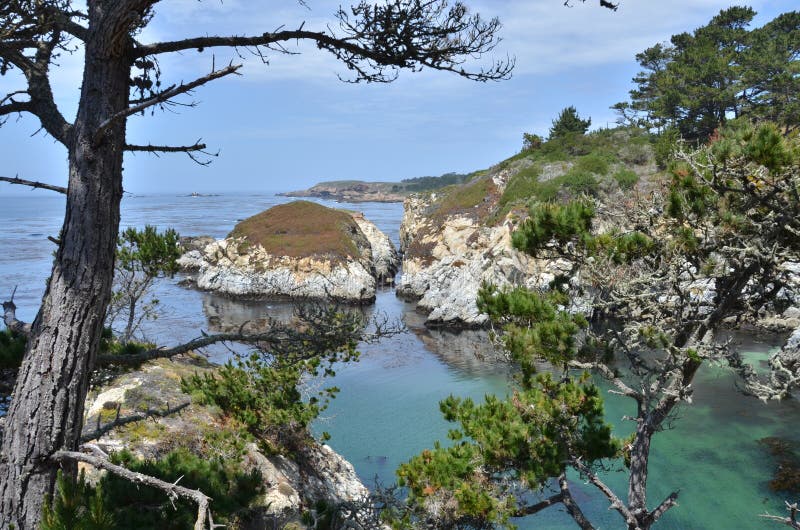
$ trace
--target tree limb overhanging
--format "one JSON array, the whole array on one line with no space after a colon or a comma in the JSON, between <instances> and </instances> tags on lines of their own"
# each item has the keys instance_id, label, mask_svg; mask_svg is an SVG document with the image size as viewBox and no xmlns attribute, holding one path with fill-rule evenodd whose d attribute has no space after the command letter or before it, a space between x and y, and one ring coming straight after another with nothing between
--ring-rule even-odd
<instances>
[{"instance_id":1,"label":"tree limb overhanging","mask_svg":"<svg viewBox=\"0 0 800 530\"><path fill-rule=\"evenodd\" d=\"M94 142L99 144L109 127L114 123L133 115L143 111L148 108L165 102L178 95L190 92L194 89L216 79L236 73L243 66L240 64L236 65L231 64L221 69L217 70L212 67L212 72L191 82L171 87L163 91L154 94L148 99L119 112L113 115L101 123L94 135Z\"/></svg>"},{"instance_id":2,"label":"tree limb overhanging","mask_svg":"<svg viewBox=\"0 0 800 530\"><path fill-rule=\"evenodd\" d=\"M215 47L245 47L253 49L257 55L263 57L260 47L281 53L288 53L281 43L289 41L308 40L332 54L356 76L351 81L386 82L394 80L399 69L420 70L424 67L452 72L469 79L480 81L501 80L509 77L514 65L513 58L497 61L486 69L471 71L464 66L466 59L492 51L499 41L496 36L501 24L496 18L486 21L479 16L470 14L465 6L457 1L451 8L447 0L393 0L385 4L374 5L363 0L348 11L340 7L336 15L339 25L339 33L330 29L326 32L304 30L302 24L298 29L270 32L252 36L206 36L174 41L137 45L134 54L138 58L194 49L199 51Z\"/></svg>"},{"instance_id":3,"label":"tree limb overhanging","mask_svg":"<svg viewBox=\"0 0 800 530\"><path fill-rule=\"evenodd\" d=\"M13 184L28 186L35 189L44 189L57 192L58 193L67 194L67 188L62 186L53 185L41 182L22 179L18 177L8 177L0 176L0 182L7 182Z\"/></svg>"},{"instance_id":4,"label":"tree limb overhanging","mask_svg":"<svg viewBox=\"0 0 800 530\"><path fill-rule=\"evenodd\" d=\"M135 484L140 484L158 489L165 492L169 499L174 501L181 497L197 503L197 515L193 530L214 530L215 528L210 508L210 498L198 490L194 490L180 486L176 483L170 483L142 473L131 471L121 466L112 463L106 459L99 456L76 451L61 451L54 452L50 459L56 462L82 462L90 465L100 470L104 470L127 480Z\"/></svg>"}]
</instances>

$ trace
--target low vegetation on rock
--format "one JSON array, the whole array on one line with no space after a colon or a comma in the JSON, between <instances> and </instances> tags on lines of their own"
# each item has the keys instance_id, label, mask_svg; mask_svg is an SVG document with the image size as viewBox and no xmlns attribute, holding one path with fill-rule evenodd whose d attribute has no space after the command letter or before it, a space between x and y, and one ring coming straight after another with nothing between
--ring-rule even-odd
<instances>
[{"instance_id":1,"label":"low vegetation on rock","mask_svg":"<svg viewBox=\"0 0 800 530\"><path fill-rule=\"evenodd\" d=\"M306 201L296 201L276 206L238 223L228 237L246 239L244 244L261 245L267 253L277 256L288 256L293 258L312 257L328 258L337 261L361 258L361 253L354 240L365 239L352 216L346 212L325 207L317 203ZM366 245L366 241L360 241L362 247Z\"/></svg>"}]
</instances>

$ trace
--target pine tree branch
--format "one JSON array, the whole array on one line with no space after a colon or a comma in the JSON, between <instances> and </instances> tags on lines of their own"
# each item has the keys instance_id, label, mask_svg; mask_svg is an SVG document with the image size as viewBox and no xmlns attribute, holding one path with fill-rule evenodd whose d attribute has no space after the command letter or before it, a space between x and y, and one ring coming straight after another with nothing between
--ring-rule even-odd
<instances>
[{"instance_id":1,"label":"pine tree branch","mask_svg":"<svg viewBox=\"0 0 800 530\"><path fill-rule=\"evenodd\" d=\"M586 517L572 496L565 473L562 473L558 479L562 497L562 501L566 509L569 514L582 530L595 530L595 528Z\"/></svg>"},{"instance_id":2,"label":"pine tree branch","mask_svg":"<svg viewBox=\"0 0 800 530\"><path fill-rule=\"evenodd\" d=\"M44 189L64 194L67 194L67 188L62 186L53 185L36 181L31 181L14 177L13 178L9 177L0 176L0 181L12 184L22 185L31 187L35 189Z\"/></svg>"},{"instance_id":3,"label":"pine tree branch","mask_svg":"<svg viewBox=\"0 0 800 530\"><path fill-rule=\"evenodd\" d=\"M587 477L589 481L603 493L611 503L610 508L614 509L619 512L628 525L633 528L638 528L639 524L634 516L621 500L590 468L579 459L574 459L571 463L580 473Z\"/></svg>"},{"instance_id":4,"label":"pine tree branch","mask_svg":"<svg viewBox=\"0 0 800 530\"><path fill-rule=\"evenodd\" d=\"M126 151L158 153L162 152L167 153L185 153L197 151L202 151L207 148L206 144L198 142L192 145L183 146L151 145L153 144L144 145L126 144L124 148Z\"/></svg>"},{"instance_id":5,"label":"pine tree branch","mask_svg":"<svg viewBox=\"0 0 800 530\"><path fill-rule=\"evenodd\" d=\"M677 505L677 501L679 493L679 491L674 491L658 506L651 512L648 517L651 522L651 524L656 522L671 508Z\"/></svg>"},{"instance_id":6,"label":"pine tree branch","mask_svg":"<svg viewBox=\"0 0 800 530\"><path fill-rule=\"evenodd\" d=\"M564 502L564 494L562 493L555 494L535 504L522 507L517 510L513 513L513 517L525 517L539 512L549 507Z\"/></svg>"},{"instance_id":7,"label":"pine tree branch","mask_svg":"<svg viewBox=\"0 0 800 530\"><path fill-rule=\"evenodd\" d=\"M144 110L150 107L167 101L175 96L189 92L194 89L209 82L237 72L241 68L241 64L237 65L229 64L227 67L217 70L212 69L210 73L191 82L186 84L180 84L167 89L154 95L150 98L138 104L132 106L113 115L104 121L98 128L94 136L94 141L96 144L101 141L109 127L114 123Z\"/></svg>"}]
</instances>

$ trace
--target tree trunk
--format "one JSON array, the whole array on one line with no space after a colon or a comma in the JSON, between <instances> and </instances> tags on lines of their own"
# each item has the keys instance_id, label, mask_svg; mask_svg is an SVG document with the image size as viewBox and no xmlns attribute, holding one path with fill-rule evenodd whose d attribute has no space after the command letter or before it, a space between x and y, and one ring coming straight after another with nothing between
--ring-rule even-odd
<instances>
[{"instance_id":1,"label":"tree trunk","mask_svg":"<svg viewBox=\"0 0 800 530\"><path fill-rule=\"evenodd\" d=\"M640 523L639 528L646 528L641 525L648 515L647 504L647 489L649 454L653 431L645 416L638 425L632 446L630 459L628 507L634 518ZM637 530L637 528L629 525L629 530Z\"/></svg>"},{"instance_id":2,"label":"tree trunk","mask_svg":"<svg viewBox=\"0 0 800 530\"><path fill-rule=\"evenodd\" d=\"M28 343L28 350L19 372L6 422L0 466L0 529L35 530L38 526L44 497L52 493L57 465L50 458L57 450L76 450L81 429L90 370L97 353L106 308L110 298L114 256L120 213L123 150L125 138L125 119L112 123L101 139L96 137L101 124L128 105L130 60L125 57L127 30L110 12L115 8L104 2L89 2L89 37L86 44L83 83L78 111L69 143L69 181L65 218L50 279Z\"/></svg>"}]
</instances>

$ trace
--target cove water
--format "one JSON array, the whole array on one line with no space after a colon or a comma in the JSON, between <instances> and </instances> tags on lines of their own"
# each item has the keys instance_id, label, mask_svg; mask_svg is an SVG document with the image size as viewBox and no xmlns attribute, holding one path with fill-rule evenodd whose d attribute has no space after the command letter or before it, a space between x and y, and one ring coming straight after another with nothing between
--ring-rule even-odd
<instances>
[{"instance_id":1,"label":"cove water","mask_svg":"<svg viewBox=\"0 0 800 530\"><path fill-rule=\"evenodd\" d=\"M437 402L451 394L480 400L487 393L506 394L510 389L508 366L482 361L488 343L480 332L451 333L427 330L412 305L398 300L390 289L379 292L374 310L403 321L411 331L362 348L361 362L339 367L332 382L342 391L313 427L316 432L328 431L332 436L330 445L350 461L367 486L393 483L396 466L439 440L445 441L449 425L441 417ZM671 429L654 436L648 494L651 509L674 489L680 489L678 504L655 527L665 529L744 529L777 527L757 516L764 513L784 514L783 502L799 500L787 494L770 492L767 484L777 464L757 442L768 435L797 441L800 407L796 401L765 404L739 394L733 377L723 369L705 366L696 377L693 405L682 405ZM53 246L46 236L57 236L64 214L64 199L42 190L21 196L0 196L0 298L6 299L15 287L19 319L30 321L35 315L50 271ZM124 197L121 227L152 225L162 228L173 227L182 235L225 236L238 221L288 199L265 193L196 197L169 195ZM180 276L158 282L157 291L163 313L157 321L148 322L145 332L150 339L166 346L200 336L200 329L210 331L290 309L285 303L238 302L179 286ZM573 493L589 518L600 528L624 528L621 518L609 509L605 497L573 475ZM362 212L397 243L402 208L400 204L318 202ZM519 528L572 529L577 527L563 511L555 506L527 520L518 521ZM780 343L780 337L741 335L740 346L754 363L762 363ZM606 393L607 417L620 435L632 432L632 423L620 420L626 414L634 414L632 401ZM627 496L626 474L612 469L603 473L604 479L623 500ZM223 362L229 353L223 347L209 350L211 361Z\"/></svg>"}]
</instances>

